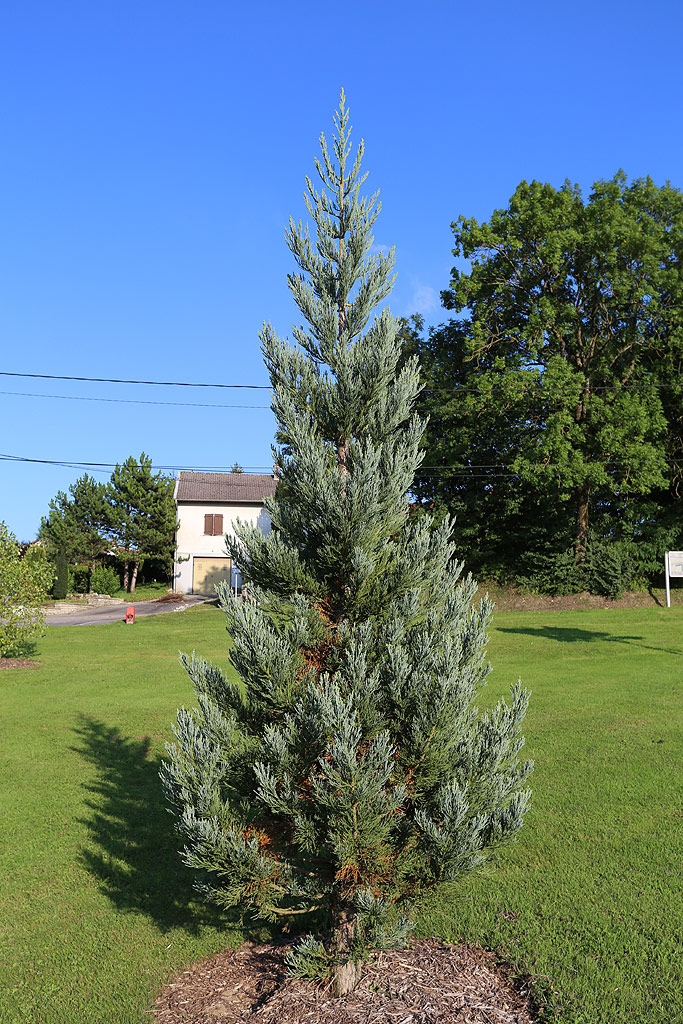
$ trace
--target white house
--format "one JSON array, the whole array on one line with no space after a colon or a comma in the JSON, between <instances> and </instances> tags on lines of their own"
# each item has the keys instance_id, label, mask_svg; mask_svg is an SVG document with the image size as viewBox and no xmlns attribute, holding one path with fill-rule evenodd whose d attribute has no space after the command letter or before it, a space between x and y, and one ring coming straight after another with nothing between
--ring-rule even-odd
<instances>
[{"instance_id":1,"label":"white house","mask_svg":"<svg viewBox=\"0 0 683 1024\"><path fill-rule=\"evenodd\" d=\"M231 560L226 551L225 536L233 533L233 523L237 519L255 524L266 534L270 531L270 518L264 506L265 497L274 495L277 482L275 476L240 473L211 473L180 471L178 475L174 493L179 523L176 539L176 557L174 565L174 591L181 593L213 595L216 582L231 577Z\"/></svg>"}]
</instances>

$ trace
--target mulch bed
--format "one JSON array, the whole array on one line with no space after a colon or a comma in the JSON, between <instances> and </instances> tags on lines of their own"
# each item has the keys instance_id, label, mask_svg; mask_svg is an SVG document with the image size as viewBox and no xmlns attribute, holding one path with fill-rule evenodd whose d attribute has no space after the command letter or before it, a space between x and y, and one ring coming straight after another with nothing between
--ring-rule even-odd
<instances>
[{"instance_id":1,"label":"mulch bed","mask_svg":"<svg viewBox=\"0 0 683 1024\"><path fill-rule=\"evenodd\" d=\"M0 658L0 669L7 669L39 666L42 662L20 658Z\"/></svg>"},{"instance_id":2,"label":"mulch bed","mask_svg":"<svg viewBox=\"0 0 683 1024\"><path fill-rule=\"evenodd\" d=\"M152 1010L156 1024L234 1024L247 1020L259 1024L533 1024L534 1018L526 991L515 987L490 953L465 945L445 945L433 940L412 942L409 948L381 953L366 967L357 989L348 996L335 998L320 984L286 977L284 958L289 944L245 945L205 959L179 975L166 986Z\"/></svg>"},{"instance_id":3,"label":"mulch bed","mask_svg":"<svg viewBox=\"0 0 683 1024\"><path fill-rule=\"evenodd\" d=\"M160 598L154 599L154 603L184 603L184 595L180 594L169 593Z\"/></svg>"}]
</instances>

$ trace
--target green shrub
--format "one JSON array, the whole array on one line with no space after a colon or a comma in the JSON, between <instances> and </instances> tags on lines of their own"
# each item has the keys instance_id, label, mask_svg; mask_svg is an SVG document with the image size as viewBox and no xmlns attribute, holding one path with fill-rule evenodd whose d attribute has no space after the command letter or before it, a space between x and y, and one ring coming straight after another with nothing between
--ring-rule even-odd
<instances>
[{"instance_id":1,"label":"green shrub","mask_svg":"<svg viewBox=\"0 0 683 1024\"><path fill-rule=\"evenodd\" d=\"M62 600L67 596L70 579L70 576L65 552L63 548L58 550L56 561L56 574L52 592L53 596L56 600Z\"/></svg>"},{"instance_id":2,"label":"green shrub","mask_svg":"<svg viewBox=\"0 0 683 1024\"><path fill-rule=\"evenodd\" d=\"M615 599L622 597L624 593L634 582L638 574L638 567L624 542L602 540L592 536L587 547L586 558L582 568L587 589L592 593Z\"/></svg>"},{"instance_id":3,"label":"green shrub","mask_svg":"<svg viewBox=\"0 0 683 1024\"><path fill-rule=\"evenodd\" d=\"M31 545L27 549L22 559L33 569L40 570L44 579L49 580L47 587L49 593L52 593L56 577L56 564L49 556L45 548L40 545Z\"/></svg>"},{"instance_id":4,"label":"green shrub","mask_svg":"<svg viewBox=\"0 0 683 1024\"><path fill-rule=\"evenodd\" d=\"M575 563L573 549L558 553L530 553L525 560L523 572L519 577L519 583L524 589L533 594L541 594L551 596L562 596L577 593L585 589L585 580L582 568Z\"/></svg>"},{"instance_id":5,"label":"green shrub","mask_svg":"<svg viewBox=\"0 0 683 1024\"><path fill-rule=\"evenodd\" d=\"M89 592L90 588L90 578L91 572L89 566L81 566L69 567L69 593L75 593L84 594Z\"/></svg>"},{"instance_id":6,"label":"green shrub","mask_svg":"<svg viewBox=\"0 0 683 1024\"><path fill-rule=\"evenodd\" d=\"M52 570L47 560L28 560L22 557L22 550L15 537L8 529L4 522L0 522L0 658L11 656L24 657L30 648L32 638L42 630L43 619L40 607L46 596L52 581Z\"/></svg>"},{"instance_id":7,"label":"green shrub","mask_svg":"<svg viewBox=\"0 0 683 1024\"><path fill-rule=\"evenodd\" d=\"M624 541L604 540L593 534L589 539L584 563L577 565L571 548L559 553L529 553L524 560L522 571L518 579L520 585L530 593L551 596L562 596L585 591L614 599L620 598L625 591L641 581L644 574L634 554L635 544Z\"/></svg>"},{"instance_id":8,"label":"green shrub","mask_svg":"<svg viewBox=\"0 0 683 1024\"><path fill-rule=\"evenodd\" d=\"M96 566L92 571L90 583L92 591L99 594L106 594L110 596L120 589L121 581L118 572L111 566Z\"/></svg>"}]
</instances>

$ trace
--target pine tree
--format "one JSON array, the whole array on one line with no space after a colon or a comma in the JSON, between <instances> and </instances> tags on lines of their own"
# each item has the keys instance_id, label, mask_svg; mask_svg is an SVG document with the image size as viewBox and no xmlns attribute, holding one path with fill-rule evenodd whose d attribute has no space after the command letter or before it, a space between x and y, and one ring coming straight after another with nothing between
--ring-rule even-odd
<instances>
[{"instance_id":1,"label":"pine tree","mask_svg":"<svg viewBox=\"0 0 683 1024\"><path fill-rule=\"evenodd\" d=\"M410 411L419 389L417 362L409 359L400 370L398 325L387 309L370 318L392 286L393 253L372 255L372 228L380 209L376 196L360 198L362 141L351 166L348 116L342 93L331 154L321 136L320 191L307 179L306 206L315 226L315 242L304 225L291 222L285 238L301 272L289 276L289 286L307 326L295 327L293 348L264 325L261 341L272 384L280 447L274 452L281 487L269 506L274 530L267 536L244 524L230 548L256 601L237 603L226 584L220 596L234 644L230 659L243 684L194 654L181 659L196 689L198 708L180 711L162 778L184 842L183 859L197 872L199 889L222 907L238 906L274 921L307 914L330 929L321 939L309 935L289 957L290 969L301 977L331 974L336 994L352 990L367 951L402 943L410 926L407 914L425 890L459 877L519 830L529 796L523 787L532 765L518 761L527 696L519 686L491 712L479 715L472 704L489 670L484 656L490 603L469 607L477 585L453 562L449 520L436 527L425 517L410 517L408 500L424 426Z\"/></svg>"},{"instance_id":2,"label":"pine tree","mask_svg":"<svg viewBox=\"0 0 683 1024\"><path fill-rule=\"evenodd\" d=\"M70 485L68 494L61 491L50 501L48 516L42 519L39 536L46 544L50 553L54 555L63 548L70 565L84 559L92 570L108 549L109 543L107 538L108 522L108 511L105 496L105 486L86 473Z\"/></svg>"},{"instance_id":3,"label":"pine tree","mask_svg":"<svg viewBox=\"0 0 683 1024\"><path fill-rule=\"evenodd\" d=\"M117 465L106 488L106 496L109 508L110 532L119 547L123 563L123 588L134 594L139 569L146 558L161 559L170 569L175 544L176 510L173 494L174 484L173 479L152 471L152 459L143 452L138 460L131 456L121 465Z\"/></svg>"}]
</instances>

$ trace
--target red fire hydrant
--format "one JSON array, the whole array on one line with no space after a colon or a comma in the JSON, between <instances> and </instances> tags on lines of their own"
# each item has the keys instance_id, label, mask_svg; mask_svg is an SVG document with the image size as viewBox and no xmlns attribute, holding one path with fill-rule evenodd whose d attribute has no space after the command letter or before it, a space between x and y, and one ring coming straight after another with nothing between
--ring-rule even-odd
<instances>
[{"instance_id":1,"label":"red fire hydrant","mask_svg":"<svg viewBox=\"0 0 683 1024\"><path fill-rule=\"evenodd\" d=\"M126 610L126 624L133 624L135 620L135 610L134 606L128 606Z\"/></svg>"}]
</instances>

